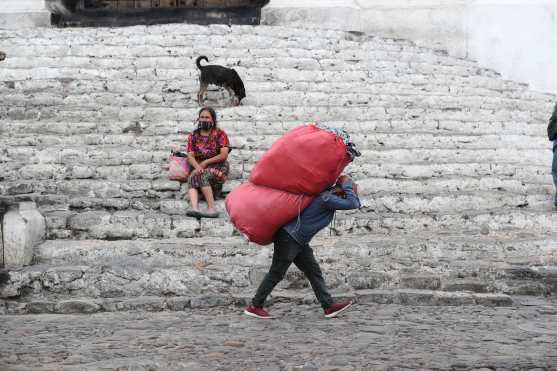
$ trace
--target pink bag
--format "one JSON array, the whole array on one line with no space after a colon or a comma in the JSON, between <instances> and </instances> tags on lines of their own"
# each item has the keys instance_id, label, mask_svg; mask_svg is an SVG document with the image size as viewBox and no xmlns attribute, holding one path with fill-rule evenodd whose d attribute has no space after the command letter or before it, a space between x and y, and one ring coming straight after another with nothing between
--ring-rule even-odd
<instances>
[{"instance_id":1,"label":"pink bag","mask_svg":"<svg viewBox=\"0 0 557 371\"><path fill-rule=\"evenodd\" d=\"M225 202L226 208L232 222L236 227L242 233L251 241L261 245L266 245L271 243L274 235L278 229L291 220L298 216L300 212L310 204L314 197L291 193L266 187L258 186L248 181L235 188L226 198Z\"/></svg>"},{"instance_id":2,"label":"pink bag","mask_svg":"<svg viewBox=\"0 0 557 371\"><path fill-rule=\"evenodd\" d=\"M188 162L186 157L182 157L171 154L169 157L169 162L168 175L170 180L174 180L182 182L187 182L190 172L190 166Z\"/></svg>"}]
</instances>

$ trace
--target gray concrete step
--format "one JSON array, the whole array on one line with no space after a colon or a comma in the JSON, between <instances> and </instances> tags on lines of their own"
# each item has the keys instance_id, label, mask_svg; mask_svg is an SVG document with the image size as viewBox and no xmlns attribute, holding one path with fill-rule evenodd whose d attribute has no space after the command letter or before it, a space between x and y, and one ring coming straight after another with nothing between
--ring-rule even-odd
<instances>
[{"instance_id":1,"label":"gray concrete step","mask_svg":"<svg viewBox=\"0 0 557 371\"><path fill-rule=\"evenodd\" d=\"M0 291L8 306L29 309L28 303L49 302L40 307L47 311L64 311L56 304L66 301L87 301L96 310L106 310L107 303L143 301L144 297L157 297L146 301L167 308L167 297L179 297L181 301L197 298L226 305L245 302L252 295L270 264L271 246L261 248L238 237L152 240L90 241L61 240L47 241L37 249L35 265L10 272L10 283ZM337 296L366 297L374 303L408 303L430 305L453 305L478 304L480 299L500 301L509 305L510 299L500 295L547 295L557 293L557 252L552 248L555 240L521 236L517 231L490 235L446 235L426 234L385 236L380 234L331 238L319 236L313 245L329 286ZM277 289L275 297L301 301L315 300L302 273L293 267ZM475 294L496 294L483 296Z\"/></svg>"},{"instance_id":2,"label":"gray concrete step","mask_svg":"<svg viewBox=\"0 0 557 371\"><path fill-rule=\"evenodd\" d=\"M364 234L370 231L389 234L398 231L402 233L412 233L421 231L448 230L455 232L467 230L485 233L522 229L527 233L553 233L557 231L555 220L557 213L552 209L551 194L523 195L495 191L483 193L483 197L473 194L433 195L375 194L367 193L362 196L363 208L357 212L338 213L335 227L336 233L351 233ZM222 199L217 201L217 208L222 211L221 218L214 220L204 220L202 224L184 215L189 206L188 202L176 196L177 191L159 192L157 196L163 199L152 200L153 193L149 196L134 197L123 195L119 198L97 196L90 198L70 195L57 197L26 194L39 203L39 209L45 217L49 238L76 238L85 239L106 238L110 239L183 237L204 236L230 236L235 233L233 227L228 221Z\"/></svg>"},{"instance_id":3,"label":"gray concrete step","mask_svg":"<svg viewBox=\"0 0 557 371\"><path fill-rule=\"evenodd\" d=\"M33 299L26 302L0 299L0 315L10 314L14 315L31 314L89 314L99 312L122 312L133 311L150 312L173 311L186 311L220 307L244 307L250 304L251 297L239 295L229 295L209 294L200 296L141 296L133 298L104 298L96 299L79 297L62 299ZM389 289L391 290L358 290L348 293L333 293L334 300L352 300L358 304L388 304L406 306L468 306L509 307L513 305L513 300L511 296L503 294L463 292L448 292L424 290ZM278 290L265 305L271 305L277 303L302 304L318 304L310 292L302 293L294 293L283 290Z\"/></svg>"}]
</instances>

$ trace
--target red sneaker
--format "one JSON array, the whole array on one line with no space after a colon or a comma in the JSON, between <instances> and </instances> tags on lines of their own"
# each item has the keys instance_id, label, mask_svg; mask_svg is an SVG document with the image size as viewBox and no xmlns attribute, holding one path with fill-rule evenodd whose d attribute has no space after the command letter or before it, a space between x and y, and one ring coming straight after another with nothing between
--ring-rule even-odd
<instances>
[{"instance_id":1,"label":"red sneaker","mask_svg":"<svg viewBox=\"0 0 557 371\"><path fill-rule=\"evenodd\" d=\"M327 318L331 318L335 317L339 314L347 309L353 304L353 300L349 300L349 301L338 303L332 304L331 306L324 310L326 319Z\"/></svg>"},{"instance_id":2,"label":"red sneaker","mask_svg":"<svg viewBox=\"0 0 557 371\"><path fill-rule=\"evenodd\" d=\"M252 305L249 305L249 306L245 308L244 313L246 315L262 319L271 319L273 318L266 310L261 307L256 307Z\"/></svg>"}]
</instances>

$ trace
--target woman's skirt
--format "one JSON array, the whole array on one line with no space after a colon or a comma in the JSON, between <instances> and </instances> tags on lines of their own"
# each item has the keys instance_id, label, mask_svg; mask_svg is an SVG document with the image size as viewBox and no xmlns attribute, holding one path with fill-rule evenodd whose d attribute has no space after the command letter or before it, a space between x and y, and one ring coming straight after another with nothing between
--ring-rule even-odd
<instances>
[{"instance_id":1,"label":"woman's skirt","mask_svg":"<svg viewBox=\"0 0 557 371\"><path fill-rule=\"evenodd\" d=\"M214 197L216 197L221 193L223 184L227 180L229 172L229 165L228 161L221 162L209 165L203 172L195 175L191 175L188 179L189 188L199 188L209 186L213 189Z\"/></svg>"}]
</instances>

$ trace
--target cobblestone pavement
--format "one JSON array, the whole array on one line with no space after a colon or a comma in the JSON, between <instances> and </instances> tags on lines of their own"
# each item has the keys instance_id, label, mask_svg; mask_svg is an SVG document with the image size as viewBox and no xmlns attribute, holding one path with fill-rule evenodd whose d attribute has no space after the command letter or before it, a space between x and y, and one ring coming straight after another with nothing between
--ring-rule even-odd
<instances>
[{"instance_id":1,"label":"cobblestone pavement","mask_svg":"<svg viewBox=\"0 0 557 371\"><path fill-rule=\"evenodd\" d=\"M0 316L0 370L263 370L268 371L291 370L410 370L418 369L469 370L557 370L557 299L519 298L513 307L492 307L472 306L446 307L358 304L337 319L324 319L319 306L278 303L269 308L278 319L260 320L242 315L242 307L224 307L176 312L125 312L84 315L16 315Z\"/></svg>"}]
</instances>

